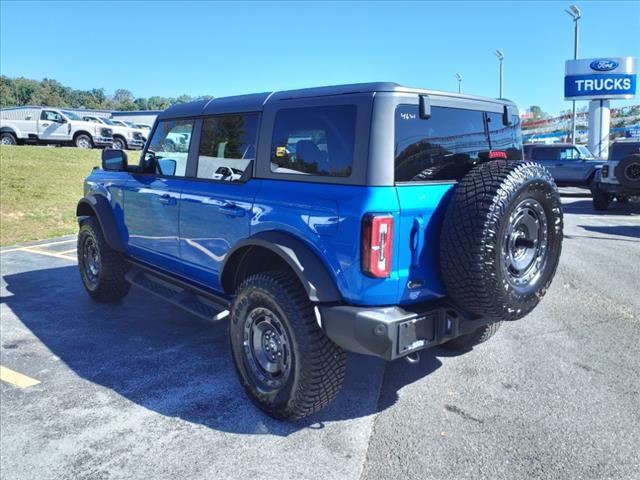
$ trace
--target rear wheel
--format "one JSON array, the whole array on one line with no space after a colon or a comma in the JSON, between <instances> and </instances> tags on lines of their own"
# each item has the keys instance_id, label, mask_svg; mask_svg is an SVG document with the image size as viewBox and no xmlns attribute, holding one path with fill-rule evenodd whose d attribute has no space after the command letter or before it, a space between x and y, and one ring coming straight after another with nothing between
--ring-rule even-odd
<instances>
[{"instance_id":1,"label":"rear wheel","mask_svg":"<svg viewBox=\"0 0 640 480\"><path fill-rule=\"evenodd\" d=\"M594 210L599 211L605 211L608 209L611 198L609 194L604 191L599 189L597 187L592 190L593 206Z\"/></svg>"},{"instance_id":2,"label":"rear wheel","mask_svg":"<svg viewBox=\"0 0 640 480\"><path fill-rule=\"evenodd\" d=\"M12 133L8 132L4 132L0 134L0 144L5 145L15 145L17 144L17 140L15 136Z\"/></svg>"},{"instance_id":3,"label":"rear wheel","mask_svg":"<svg viewBox=\"0 0 640 480\"><path fill-rule=\"evenodd\" d=\"M517 320L533 310L547 290L555 274L561 252L563 219L559 195L553 179L546 169L539 164L528 162L491 161L477 166L468 173L457 186L446 212L441 237L440 261L443 280L448 293L457 305L479 316L495 320Z\"/></svg>"},{"instance_id":4,"label":"rear wheel","mask_svg":"<svg viewBox=\"0 0 640 480\"><path fill-rule=\"evenodd\" d=\"M79 270L85 289L93 299L102 302L111 302L116 301L126 296L131 286L124 278L128 268L121 254L111 248L105 240L100 226L95 218L92 217L82 223L78 236L77 250Z\"/></svg>"},{"instance_id":5,"label":"rear wheel","mask_svg":"<svg viewBox=\"0 0 640 480\"><path fill-rule=\"evenodd\" d=\"M244 389L255 404L270 416L279 419L300 419L326 407L337 395L342 385L346 367L346 353L327 338L317 324L312 304L295 276L289 271L272 271L251 276L241 284L233 301L229 326L229 336L233 361Z\"/></svg>"},{"instance_id":6,"label":"rear wheel","mask_svg":"<svg viewBox=\"0 0 640 480\"><path fill-rule=\"evenodd\" d=\"M489 325L483 326L472 333L460 336L443 344L442 347L454 350L467 350L488 340L497 332L502 322L496 322Z\"/></svg>"}]
</instances>

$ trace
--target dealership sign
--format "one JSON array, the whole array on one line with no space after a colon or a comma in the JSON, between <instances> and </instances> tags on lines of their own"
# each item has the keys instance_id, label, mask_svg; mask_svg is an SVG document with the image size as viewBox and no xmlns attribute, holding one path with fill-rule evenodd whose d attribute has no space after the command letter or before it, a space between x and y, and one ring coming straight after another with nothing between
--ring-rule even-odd
<instances>
[{"instance_id":1,"label":"dealership sign","mask_svg":"<svg viewBox=\"0 0 640 480\"><path fill-rule=\"evenodd\" d=\"M632 57L623 57L619 58L605 58L574 60L567 61L565 65L565 100L621 99L632 99L636 92L636 59Z\"/></svg>"}]
</instances>

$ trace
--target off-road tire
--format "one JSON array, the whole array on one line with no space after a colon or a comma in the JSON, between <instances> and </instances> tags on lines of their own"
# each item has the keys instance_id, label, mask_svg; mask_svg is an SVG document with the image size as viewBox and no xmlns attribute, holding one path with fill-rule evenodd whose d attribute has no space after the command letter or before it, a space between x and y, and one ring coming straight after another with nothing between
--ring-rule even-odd
<instances>
[{"instance_id":1,"label":"off-road tire","mask_svg":"<svg viewBox=\"0 0 640 480\"><path fill-rule=\"evenodd\" d=\"M93 148L93 141L91 137L89 135L85 134L78 134L74 139L74 145L76 148L89 149Z\"/></svg>"},{"instance_id":2,"label":"off-road tire","mask_svg":"<svg viewBox=\"0 0 640 480\"><path fill-rule=\"evenodd\" d=\"M483 163L473 168L456 186L444 217L440 241L440 262L442 277L447 293L457 305L481 317L493 320L517 320L533 310L547 291L555 274L561 251L563 235L563 219L560 198L553 178L545 168L535 162L509 161L498 160ZM522 249L533 252L531 263L520 278L510 268ZM536 234L536 239L529 240L523 225L530 225L525 229Z\"/></svg>"},{"instance_id":3,"label":"off-road tire","mask_svg":"<svg viewBox=\"0 0 640 480\"><path fill-rule=\"evenodd\" d=\"M229 327L229 336L232 358L241 383L250 398L256 406L274 418L291 420L305 417L325 407L332 402L340 390L345 376L346 364L345 352L326 337L318 325L314 312L314 308L293 272L277 270L254 275L246 279L239 287L232 303ZM252 324L252 313L266 309L275 314L286 336L288 358L290 362L287 376L279 380L283 384L273 387L266 385L256 372L256 363L252 359L253 334L247 325Z\"/></svg>"},{"instance_id":4,"label":"off-road tire","mask_svg":"<svg viewBox=\"0 0 640 480\"><path fill-rule=\"evenodd\" d=\"M592 191L593 208L597 211L606 211L608 208L611 200L611 196L605 191L601 190L596 187Z\"/></svg>"},{"instance_id":5,"label":"off-road tire","mask_svg":"<svg viewBox=\"0 0 640 480\"><path fill-rule=\"evenodd\" d=\"M632 190L640 190L640 154L632 154L624 157L615 167L615 176L616 178L622 186Z\"/></svg>"},{"instance_id":6,"label":"off-road tire","mask_svg":"<svg viewBox=\"0 0 640 480\"><path fill-rule=\"evenodd\" d=\"M104 238L102 230L98 222L93 216L81 223L78 236L77 251L80 274L85 289L92 298L100 302L115 302L126 296L131 286L125 279L128 267L121 254L110 247ZM92 242L97 253L98 272L93 279L87 269L87 259L85 255L85 248L87 248L87 242Z\"/></svg>"},{"instance_id":7,"label":"off-road tire","mask_svg":"<svg viewBox=\"0 0 640 480\"><path fill-rule=\"evenodd\" d=\"M117 137L113 139L112 148L119 150L126 150L127 148L127 144L125 140L121 138Z\"/></svg>"},{"instance_id":8,"label":"off-road tire","mask_svg":"<svg viewBox=\"0 0 640 480\"><path fill-rule=\"evenodd\" d=\"M491 324L483 326L471 333L464 335L458 337L443 344L442 345L443 348L454 350L468 350L475 346L487 341L498 331L501 324L501 322L496 322Z\"/></svg>"},{"instance_id":9,"label":"off-road tire","mask_svg":"<svg viewBox=\"0 0 640 480\"><path fill-rule=\"evenodd\" d=\"M9 132L4 132L0 134L0 144L5 145L17 145L17 140L15 136L11 133Z\"/></svg>"}]
</instances>

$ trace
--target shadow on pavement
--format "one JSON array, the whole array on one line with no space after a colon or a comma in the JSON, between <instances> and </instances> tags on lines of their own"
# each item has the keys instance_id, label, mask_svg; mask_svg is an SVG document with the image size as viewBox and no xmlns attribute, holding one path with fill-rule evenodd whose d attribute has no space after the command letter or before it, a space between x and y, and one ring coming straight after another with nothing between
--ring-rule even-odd
<instances>
[{"instance_id":1,"label":"shadow on pavement","mask_svg":"<svg viewBox=\"0 0 640 480\"><path fill-rule=\"evenodd\" d=\"M591 200L582 200L568 203L563 203L562 207L565 214L584 214L597 215L605 217L609 215L636 215L640 214L640 203L628 202L623 203L615 202L611 203L608 210L604 211L597 211L593 209L593 205Z\"/></svg>"},{"instance_id":2,"label":"shadow on pavement","mask_svg":"<svg viewBox=\"0 0 640 480\"><path fill-rule=\"evenodd\" d=\"M397 399L397 390L435 371L441 364L433 353L424 353L422 363L412 366L400 360L391 364L384 399L378 400L385 363L379 359L353 354L348 357L347 376L343 390L330 407L299 422L278 422L265 415L252 405L239 384L229 355L225 322L215 323L202 321L133 287L123 302L113 305L100 304L91 300L83 289L76 266L37 270L4 276L9 294L1 299L30 331L56 356L82 378L104 386L135 403L166 416L176 417L222 431L233 433L287 435L304 428L324 428L324 422L364 417L393 405ZM19 345L3 344L3 348L19 348Z\"/></svg>"},{"instance_id":3,"label":"shadow on pavement","mask_svg":"<svg viewBox=\"0 0 640 480\"><path fill-rule=\"evenodd\" d=\"M588 231L607 234L611 235L615 235L631 237L640 238L640 226L590 226L580 225L581 228Z\"/></svg>"}]
</instances>

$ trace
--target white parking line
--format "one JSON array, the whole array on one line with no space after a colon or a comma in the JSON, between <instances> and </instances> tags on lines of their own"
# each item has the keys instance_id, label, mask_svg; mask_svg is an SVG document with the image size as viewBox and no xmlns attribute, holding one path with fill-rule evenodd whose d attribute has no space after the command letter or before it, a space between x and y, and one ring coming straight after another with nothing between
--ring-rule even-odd
<instances>
[{"instance_id":1,"label":"white parking line","mask_svg":"<svg viewBox=\"0 0 640 480\"><path fill-rule=\"evenodd\" d=\"M76 257L72 257L56 252L52 252L43 250L35 249L37 248L24 247L23 250L24 251L31 253L35 253L53 257L58 258L60 258L73 261L77 261Z\"/></svg>"}]
</instances>

